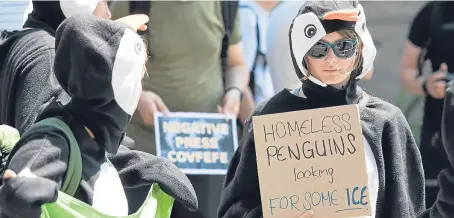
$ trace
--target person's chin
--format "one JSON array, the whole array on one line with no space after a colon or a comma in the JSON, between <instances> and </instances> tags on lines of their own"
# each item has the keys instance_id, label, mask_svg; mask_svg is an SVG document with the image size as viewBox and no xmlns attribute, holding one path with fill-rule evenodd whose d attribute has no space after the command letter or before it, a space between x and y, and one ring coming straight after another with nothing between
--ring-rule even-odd
<instances>
[{"instance_id":1,"label":"person's chin","mask_svg":"<svg viewBox=\"0 0 454 218\"><path fill-rule=\"evenodd\" d=\"M323 79L321 80L324 84L329 85L337 84L343 81L343 79L340 75L332 74L327 74L329 75L324 75Z\"/></svg>"}]
</instances>

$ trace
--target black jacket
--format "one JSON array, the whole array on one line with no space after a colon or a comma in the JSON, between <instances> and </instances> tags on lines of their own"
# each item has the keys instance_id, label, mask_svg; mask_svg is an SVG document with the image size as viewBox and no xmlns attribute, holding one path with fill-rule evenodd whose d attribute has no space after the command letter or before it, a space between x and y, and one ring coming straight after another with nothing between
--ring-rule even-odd
<instances>
[{"instance_id":1,"label":"black jacket","mask_svg":"<svg viewBox=\"0 0 454 218\"><path fill-rule=\"evenodd\" d=\"M424 210L424 186L423 171L420 154L408 124L402 112L396 107L376 97L371 97L365 108L360 108L360 115L362 131L374 154L378 169L379 183L376 217L383 218L414 218ZM222 193L221 202L218 212L218 217L227 218L262 218L262 212L260 195L252 121L251 117L247 121L239 147L231 161ZM294 95L288 90L283 90L270 99L258 105L252 115L255 116L318 108L356 103L362 98L362 92L355 82L351 82L346 90L329 90L321 87L307 80L303 85L304 94L308 98L302 98Z\"/></svg>"},{"instance_id":2,"label":"black jacket","mask_svg":"<svg viewBox=\"0 0 454 218\"><path fill-rule=\"evenodd\" d=\"M437 198L433 206L424 213L419 216L419 218L449 218L454 217L454 148L454 83L451 84L446 91L443 109L441 131L442 129L442 140L444 148L446 153L452 167L444 169L439 173L438 177L440 188Z\"/></svg>"},{"instance_id":3,"label":"black jacket","mask_svg":"<svg viewBox=\"0 0 454 218\"><path fill-rule=\"evenodd\" d=\"M55 54L55 32L58 26L65 18L59 6L59 1L33 1L33 10L24 24L26 30L15 32L5 39L0 40L0 124L4 124L17 128L21 134L32 124L34 123L37 117L52 100L55 99L67 104L69 97L63 90L56 79L53 70L53 66Z\"/></svg>"}]
</instances>

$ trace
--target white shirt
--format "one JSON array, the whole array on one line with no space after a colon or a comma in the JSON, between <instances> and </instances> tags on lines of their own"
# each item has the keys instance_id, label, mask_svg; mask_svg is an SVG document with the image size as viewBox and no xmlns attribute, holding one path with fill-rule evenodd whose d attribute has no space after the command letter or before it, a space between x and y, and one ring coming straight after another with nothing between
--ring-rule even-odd
<instances>
[{"instance_id":1,"label":"white shirt","mask_svg":"<svg viewBox=\"0 0 454 218\"><path fill-rule=\"evenodd\" d=\"M126 196L120 179L117 170L106 162L100 166L100 170L99 175L95 183L93 196L93 200L92 207L102 213L112 216L128 216L128 205Z\"/></svg>"},{"instance_id":2,"label":"white shirt","mask_svg":"<svg viewBox=\"0 0 454 218\"><path fill-rule=\"evenodd\" d=\"M5 1L1 0L0 3L0 31L6 30L11 31L17 30L21 30L23 25L27 18L29 13L31 13L32 9L33 9L31 0L19 0L11 1L13 0Z\"/></svg>"}]
</instances>

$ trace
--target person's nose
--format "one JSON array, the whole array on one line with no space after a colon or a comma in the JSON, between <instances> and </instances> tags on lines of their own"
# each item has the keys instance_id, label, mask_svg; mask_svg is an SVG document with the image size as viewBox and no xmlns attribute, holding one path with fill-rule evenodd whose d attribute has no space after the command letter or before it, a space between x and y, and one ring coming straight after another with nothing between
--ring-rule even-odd
<instances>
[{"instance_id":1,"label":"person's nose","mask_svg":"<svg viewBox=\"0 0 454 218\"><path fill-rule=\"evenodd\" d=\"M326 63L331 64L329 65L336 63L338 58L337 57L334 53L333 49L330 48L327 55L324 59Z\"/></svg>"},{"instance_id":2,"label":"person's nose","mask_svg":"<svg viewBox=\"0 0 454 218\"><path fill-rule=\"evenodd\" d=\"M110 19L111 19L112 16L110 11L111 10L107 9L105 15L105 17L103 18Z\"/></svg>"},{"instance_id":3,"label":"person's nose","mask_svg":"<svg viewBox=\"0 0 454 218\"><path fill-rule=\"evenodd\" d=\"M108 5L107 2L104 2L105 6L104 4L105 8L105 12L104 17L106 19L111 19L112 16Z\"/></svg>"}]
</instances>

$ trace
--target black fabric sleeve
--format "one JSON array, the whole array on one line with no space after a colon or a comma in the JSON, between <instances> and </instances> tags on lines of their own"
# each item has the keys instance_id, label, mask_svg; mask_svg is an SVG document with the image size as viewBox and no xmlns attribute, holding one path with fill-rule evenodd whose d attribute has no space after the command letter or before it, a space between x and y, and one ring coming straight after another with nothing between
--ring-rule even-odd
<instances>
[{"instance_id":1,"label":"black fabric sleeve","mask_svg":"<svg viewBox=\"0 0 454 218\"><path fill-rule=\"evenodd\" d=\"M442 118L442 137L443 145L447 154L447 156L451 164L451 168L444 169L439 173L438 177L440 188L437 198L433 206L424 213L419 216L419 218L449 218L454 217L454 133L453 135L454 127L454 87L452 83L448 89L447 88L443 107L444 106Z\"/></svg>"},{"instance_id":2,"label":"black fabric sleeve","mask_svg":"<svg viewBox=\"0 0 454 218\"><path fill-rule=\"evenodd\" d=\"M124 146L120 146L117 154L107 156L118 172L124 188L132 188L157 183L164 192L181 202L191 210L196 210L198 206L197 197L191 183L184 173L168 160L162 157L152 155L141 151L131 150Z\"/></svg>"},{"instance_id":3,"label":"black fabric sleeve","mask_svg":"<svg viewBox=\"0 0 454 218\"><path fill-rule=\"evenodd\" d=\"M451 169L444 169L439 173L438 178L439 183L440 187L439 193L438 193L436 202L426 211L418 216L418 218L450 218L454 217L454 171L451 167Z\"/></svg>"},{"instance_id":4,"label":"black fabric sleeve","mask_svg":"<svg viewBox=\"0 0 454 218\"><path fill-rule=\"evenodd\" d=\"M46 178L55 181L60 187L64 178L69 160L69 146L65 137L57 133L50 131L45 134L32 134L25 138L23 138L14 146L19 146L18 150L10 155L12 156L7 168L19 174L24 169L28 167L36 176Z\"/></svg>"},{"instance_id":5,"label":"black fabric sleeve","mask_svg":"<svg viewBox=\"0 0 454 218\"><path fill-rule=\"evenodd\" d=\"M11 157L12 157L7 168L19 175L24 169L29 168L31 172L37 176L37 178L31 178L17 177L3 181L0 187L0 217L39 217L41 211L40 206L45 203L52 202L56 200L58 196L58 191L66 171L69 158L69 147L65 138L49 130L47 134L32 134L25 136L16 144Z\"/></svg>"},{"instance_id":6,"label":"black fabric sleeve","mask_svg":"<svg viewBox=\"0 0 454 218\"><path fill-rule=\"evenodd\" d=\"M446 90L443 107L442 120L441 130L442 142L448 158L452 167L454 168L454 112L454 83L452 83Z\"/></svg>"},{"instance_id":7,"label":"black fabric sleeve","mask_svg":"<svg viewBox=\"0 0 454 218\"><path fill-rule=\"evenodd\" d=\"M415 217L425 210L424 176L421 156L409 125L401 111L397 109L396 113L391 118L384 128L384 135L387 137L383 139L383 145L388 145L384 149L386 180L386 190L397 190L390 193L386 192L386 203L388 210L388 217ZM401 207L392 209L394 205Z\"/></svg>"},{"instance_id":8,"label":"black fabric sleeve","mask_svg":"<svg viewBox=\"0 0 454 218\"><path fill-rule=\"evenodd\" d=\"M423 6L414 18L410 27L408 38L410 42L419 47L423 47L429 38L430 34L430 23L431 7L432 3L427 3L423 5Z\"/></svg>"},{"instance_id":9,"label":"black fabric sleeve","mask_svg":"<svg viewBox=\"0 0 454 218\"><path fill-rule=\"evenodd\" d=\"M36 54L32 57L23 60L21 74L19 78L16 96L15 115L15 128L18 129L21 134L33 124L38 116L51 101L54 96L57 97L57 100L61 100L65 103L69 98L61 88L53 72L53 67L55 52L53 48L50 48Z\"/></svg>"},{"instance_id":10,"label":"black fabric sleeve","mask_svg":"<svg viewBox=\"0 0 454 218\"><path fill-rule=\"evenodd\" d=\"M252 122L252 116L250 116L245 124L243 135L238 148L235 153L230 163L221 195L221 200L218 211L218 217L227 218L258 218L262 217L262 212L261 201L258 177L256 158L254 138Z\"/></svg>"},{"instance_id":11,"label":"black fabric sleeve","mask_svg":"<svg viewBox=\"0 0 454 218\"><path fill-rule=\"evenodd\" d=\"M454 127L454 84L452 84L447 88L443 106L442 123L441 128L442 142L448 158L451 164L451 168L444 169L439 173L438 178L440 189L435 203L426 211L417 217L420 218L449 218L454 217L454 133L453 135Z\"/></svg>"}]
</instances>

